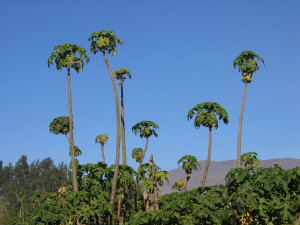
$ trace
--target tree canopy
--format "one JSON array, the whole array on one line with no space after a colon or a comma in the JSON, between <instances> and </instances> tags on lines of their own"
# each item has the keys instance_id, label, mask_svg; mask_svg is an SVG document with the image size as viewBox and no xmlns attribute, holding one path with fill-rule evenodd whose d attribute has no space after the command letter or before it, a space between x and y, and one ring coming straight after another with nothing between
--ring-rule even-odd
<instances>
[{"instance_id":1,"label":"tree canopy","mask_svg":"<svg viewBox=\"0 0 300 225\"><path fill-rule=\"evenodd\" d=\"M74 44L73 45L68 43L65 44L56 46L55 45L54 51L53 51L48 59L48 66L49 68L52 63L53 65L53 59L54 61L57 69L60 70L63 68L68 68L68 69L72 68L78 73L82 70L84 65L84 61L89 62L89 58L86 53L86 50L83 48Z\"/></svg>"},{"instance_id":2,"label":"tree canopy","mask_svg":"<svg viewBox=\"0 0 300 225\"><path fill-rule=\"evenodd\" d=\"M195 117L194 124L195 128L199 128L201 125L208 128L212 128L217 129L218 127L218 120L221 120L221 118L226 125L228 122L228 116L227 112L222 106L217 103L213 102L205 102L203 103L197 104L195 107L190 110L189 111L187 116L188 120L192 119L194 115L194 114L198 114Z\"/></svg>"},{"instance_id":3,"label":"tree canopy","mask_svg":"<svg viewBox=\"0 0 300 225\"><path fill-rule=\"evenodd\" d=\"M132 132L133 130L134 134L138 134L139 133L141 138L145 137L147 138L153 135L156 137L158 136L155 130L155 129L159 129L159 126L155 123L152 121L142 121L136 124L132 127Z\"/></svg>"}]
</instances>

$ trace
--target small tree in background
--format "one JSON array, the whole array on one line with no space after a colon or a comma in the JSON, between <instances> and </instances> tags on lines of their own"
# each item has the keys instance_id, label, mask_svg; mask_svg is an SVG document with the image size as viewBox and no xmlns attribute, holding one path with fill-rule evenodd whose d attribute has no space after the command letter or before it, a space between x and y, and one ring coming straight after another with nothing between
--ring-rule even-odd
<instances>
[{"instance_id":1,"label":"small tree in background","mask_svg":"<svg viewBox=\"0 0 300 225\"><path fill-rule=\"evenodd\" d=\"M136 162L140 162L142 158L143 153L143 149L141 148L134 148L132 151L132 158L136 160Z\"/></svg>"},{"instance_id":2,"label":"small tree in background","mask_svg":"<svg viewBox=\"0 0 300 225\"><path fill-rule=\"evenodd\" d=\"M123 44L123 42L117 37L113 31L101 30L103 31L91 33L92 34L88 40L91 41L90 50L95 54L100 51L102 53L109 72L113 87L115 100L116 114L117 130L116 153L115 165L113 183L111 195L110 203L113 204L115 199L117 188L117 183L119 166L120 148L120 141L121 137L120 130L120 114L119 103L116 85L115 82L114 75L111 68L106 54L108 54L112 53L112 57L113 56L117 53L117 47L116 49L117 44Z\"/></svg>"},{"instance_id":3,"label":"small tree in background","mask_svg":"<svg viewBox=\"0 0 300 225\"><path fill-rule=\"evenodd\" d=\"M145 148L143 151L142 158L141 156L140 162L137 173L139 174L141 167L143 163L143 160L145 156L147 149L148 145L148 141L149 137L153 135L156 137L158 136L155 130L156 129L160 128L159 127L158 125L151 121L143 121L136 124L132 127L132 131L133 131L135 135L139 133L141 138L146 138L146 141Z\"/></svg>"},{"instance_id":4,"label":"small tree in background","mask_svg":"<svg viewBox=\"0 0 300 225\"><path fill-rule=\"evenodd\" d=\"M246 153L241 156L241 160L245 167L251 166L256 167L258 167L260 159L257 158L257 155L259 155L255 152L249 152L247 153Z\"/></svg>"},{"instance_id":5,"label":"small tree in background","mask_svg":"<svg viewBox=\"0 0 300 225\"><path fill-rule=\"evenodd\" d=\"M202 181L202 187L206 186L205 185L208 170L210 162L211 157L212 137L212 128L217 129L218 129L218 121L217 116L219 116L219 120L221 120L221 118L226 125L228 122L228 115L225 109L218 104L216 103L208 102L204 102L206 103L201 103L197 105L188 112L188 120L192 119L195 113L197 114L195 117L194 124L195 128L199 128L201 125L205 127L209 128L209 138L208 155L205 169Z\"/></svg>"},{"instance_id":6,"label":"small tree in background","mask_svg":"<svg viewBox=\"0 0 300 225\"><path fill-rule=\"evenodd\" d=\"M123 164L127 164L126 150L125 133L125 125L124 112L123 89L123 85L125 78L126 80L126 75L130 78L131 78L131 74L130 73L127 69L121 68L114 72L114 74L116 79L121 81L119 83L119 84L121 87L121 125L122 143L122 152Z\"/></svg>"},{"instance_id":7,"label":"small tree in background","mask_svg":"<svg viewBox=\"0 0 300 225\"><path fill-rule=\"evenodd\" d=\"M190 178L191 178L192 170L197 170L199 166L200 169L200 165L198 162L196 157L191 155L186 155L179 159L178 164L178 165L182 164L182 168L183 168L186 174L186 181L182 182L182 180L177 181L172 187L180 191L180 193L182 193L184 189L185 189Z\"/></svg>"},{"instance_id":8,"label":"small tree in background","mask_svg":"<svg viewBox=\"0 0 300 225\"><path fill-rule=\"evenodd\" d=\"M104 147L104 143L105 145L108 139L108 135L106 134L100 134L102 135L97 135L95 139L95 143L100 143L101 147L102 157L102 162L105 163Z\"/></svg>"},{"instance_id":9,"label":"small tree in background","mask_svg":"<svg viewBox=\"0 0 300 225\"><path fill-rule=\"evenodd\" d=\"M238 138L237 159L237 168L241 168L241 144L242 128L242 124L243 116L245 105L246 96L248 83L252 81L253 72L254 74L259 68L258 63L260 60L264 64L265 64L263 59L258 56L255 52L249 51L242 51L235 59L233 63L234 68L238 68L241 73L242 71L242 76L241 80L245 83L245 85L242 103L239 121Z\"/></svg>"},{"instance_id":10,"label":"small tree in background","mask_svg":"<svg viewBox=\"0 0 300 225\"><path fill-rule=\"evenodd\" d=\"M78 186L76 174L75 153L74 147L73 126L73 122L72 103L71 99L70 76L70 69L72 68L78 73L82 71L84 64L84 60L87 64L89 62L89 58L86 54L86 50L76 45L66 44L56 46L48 59L48 67L55 62L57 70L62 70L62 68L67 68L68 88L68 94L69 116L69 129L70 135L69 142L71 149L72 160L71 158L72 169L73 185L74 191L78 192Z\"/></svg>"}]
</instances>

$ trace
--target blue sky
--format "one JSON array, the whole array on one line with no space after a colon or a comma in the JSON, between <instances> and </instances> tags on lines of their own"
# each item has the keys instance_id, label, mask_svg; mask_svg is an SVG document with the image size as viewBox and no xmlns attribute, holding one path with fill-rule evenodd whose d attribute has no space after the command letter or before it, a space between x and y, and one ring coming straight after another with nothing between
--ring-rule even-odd
<instances>
[{"instance_id":1,"label":"blue sky","mask_svg":"<svg viewBox=\"0 0 300 225\"><path fill-rule=\"evenodd\" d=\"M24 153L28 158L28 162L50 156L56 163L63 162L69 163L67 138L61 135L54 135L49 132L49 124L57 116L68 115L67 94L67 72L47 67L47 60L56 45L67 43L76 44L87 49L91 60L80 74L71 71L71 84L74 119L74 143L82 149L83 154L79 159L80 163L95 163L101 160L100 146L94 143L95 136L106 132L110 138L104 148L108 164L114 163L116 134L115 109L113 91L107 68L101 55L92 55L89 51L88 38L93 32L103 30L113 30L125 44L118 47L118 55L108 57L113 70L123 67L129 69L133 78L124 82L127 155L131 156L131 150L136 147L144 148L145 140L133 134L131 128L134 124L143 120L151 120L159 125L158 138L150 137L146 158L148 160L152 152L155 161L161 168L167 170L177 167L177 162L180 157L188 154L196 156L200 160L205 160L207 156L208 138L208 128L195 129L192 121L187 120L187 111L200 102L212 101L221 104L229 113L229 125L220 124L218 130L213 131L212 160L218 161L236 159L238 123L244 85L240 79L241 75L233 66L233 60L242 51L251 50L259 54L266 62L255 75L248 89L243 123L242 146L242 153L256 151L261 159L282 158L300 158L300 108L299 104L300 92L299 72L300 58L300 1L294 1L198 1L156 1L87 1L71 0L46 2L29 0L25 1L0 1L1 50L0 115L0 158L6 166L9 162L15 163ZM139 166L128 156L128 163L135 168Z\"/></svg>"}]
</instances>

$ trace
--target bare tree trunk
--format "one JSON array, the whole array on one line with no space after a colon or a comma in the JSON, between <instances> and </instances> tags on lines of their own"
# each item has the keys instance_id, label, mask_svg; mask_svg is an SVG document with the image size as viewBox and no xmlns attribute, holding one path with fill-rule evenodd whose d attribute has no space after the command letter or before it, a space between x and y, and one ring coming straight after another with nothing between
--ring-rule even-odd
<instances>
[{"instance_id":1,"label":"bare tree trunk","mask_svg":"<svg viewBox=\"0 0 300 225\"><path fill-rule=\"evenodd\" d=\"M127 163L126 149L125 134L125 126L124 115L124 111L123 94L123 80L124 82L123 78L120 82L121 86L121 125L122 141L122 152L123 164L126 165Z\"/></svg>"},{"instance_id":2,"label":"bare tree trunk","mask_svg":"<svg viewBox=\"0 0 300 225\"><path fill-rule=\"evenodd\" d=\"M76 163L75 158L74 139L73 134L73 123L72 104L71 97L70 78L70 68L68 68L68 96L69 114L69 124L70 142L69 140L71 151L71 162L72 172L73 190L76 192L78 192L77 173Z\"/></svg>"},{"instance_id":3,"label":"bare tree trunk","mask_svg":"<svg viewBox=\"0 0 300 225\"><path fill-rule=\"evenodd\" d=\"M134 197L136 212L137 210L137 199L138 185L139 179L138 175L140 171L142 166L143 160L145 156L148 144L148 137L146 137L146 141L145 148L142 155L140 163L138 168L136 180L136 190L135 197Z\"/></svg>"},{"instance_id":4,"label":"bare tree trunk","mask_svg":"<svg viewBox=\"0 0 300 225\"><path fill-rule=\"evenodd\" d=\"M247 89L247 84L249 83L245 83L245 85L243 97L241 109L239 121L238 138L238 142L237 159L237 168L241 168L241 144L242 128L242 123L244 110L246 97Z\"/></svg>"},{"instance_id":5,"label":"bare tree trunk","mask_svg":"<svg viewBox=\"0 0 300 225\"><path fill-rule=\"evenodd\" d=\"M121 192L118 196L118 200L117 215L117 219L119 222L120 225L121 212L122 200L122 196Z\"/></svg>"},{"instance_id":6,"label":"bare tree trunk","mask_svg":"<svg viewBox=\"0 0 300 225\"><path fill-rule=\"evenodd\" d=\"M111 79L113 87L115 100L116 113L117 127L117 132L116 151L116 155L114 172L112 188L110 202L112 204L114 204L115 199L116 195L117 183L119 168L120 148L120 141L121 137L120 132L120 113L118 97L117 90L114 77L106 55L104 51L103 53L104 59L110 74Z\"/></svg>"},{"instance_id":7,"label":"bare tree trunk","mask_svg":"<svg viewBox=\"0 0 300 225\"><path fill-rule=\"evenodd\" d=\"M153 198L151 200L152 205L154 205L155 209L158 210L159 210L159 207L157 203L158 196L157 183L155 181L155 174L156 170L155 169L155 165L153 157L153 156L151 153L150 159L150 163L152 163L151 173L152 177L152 179L154 182L154 187Z\"/></svg>"},{"instance_id":8,"label":"bare tree trunk","mask_svg":"<svg viewBox=\"0 0 300 225\"><path fill-rule=\"evenodd\" d=\"M104 145L102 142L101 146L102 158L102 162L105 163L105 159L104 150Z\"/></svg>"},{"instance_id":9,"label":"bare tree trunk","mask_svg":"<svg viewBox=\"0 0 300 225\"><path fill-rule=\"evenodd\" d=\"M211 157L211 153L212 141L212 132L210 127L209 130L209 140L208 153L207 162L206 160L206 165L202 181L202 187L206 186L205 185L206 180L209 166Z\"/></svg>"},{"instance_id":10,"label":"bare tree trunk","mask_svg":"<svg viewBox=\"0 0 300 225\"><path fill-rule=\"evenodd\" d=\"M138 169L138 174L140 172L143 162L143 160L145 156L148 145L148 137L146 137L146 141L145 148L142 155L140 163Z\"/></svg>"}]
</instances>

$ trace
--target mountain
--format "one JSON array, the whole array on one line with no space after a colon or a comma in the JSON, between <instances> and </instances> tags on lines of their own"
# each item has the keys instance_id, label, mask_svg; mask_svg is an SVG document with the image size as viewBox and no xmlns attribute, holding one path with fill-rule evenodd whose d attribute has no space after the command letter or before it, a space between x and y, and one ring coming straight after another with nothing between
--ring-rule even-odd
<instances>
[{"instance_id":1,"label":"mountain","mask_svg":"<svg viewBox=\"0 0 300 225\"><path fill-rule=\"evenodd\" d=\"M210 186L218 184L225 184L225 178L230 169L236 167L236 160L229 160L225 161L211 161L210 164L206 181L206 186ZM163 186L159 188L160 194L168 194L177 191L172 189L173 184L180 179L186 180L186 176L184 170L180 167L169 171L169 183L164 182ZM259 167L266 167L264 168L272 167L276 164L280 165L285 170L294 168L300 165L300 159L290 158L279 158L281 159L260 160ZM201 181L203 177L203 174L206 163L206 159L199 162L202 168L195 171L193 171L190 179L187 186L187 189L190 190L195 188L201 186Z\"/></svg>"}]
</instances>

